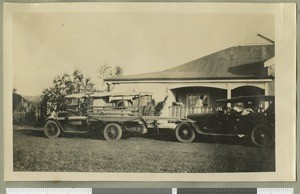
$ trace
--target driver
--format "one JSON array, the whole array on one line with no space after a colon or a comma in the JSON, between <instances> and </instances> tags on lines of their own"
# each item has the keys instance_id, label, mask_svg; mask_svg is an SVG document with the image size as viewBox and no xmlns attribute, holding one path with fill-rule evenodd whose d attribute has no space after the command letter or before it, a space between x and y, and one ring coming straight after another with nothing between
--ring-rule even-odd
<instances>
[{"instance_id":1,"label":"driver","mask_svg":"<svg viewBox=\"0 0 300 194\"><path fill-rule=\"evenodd\" d=\"M234 106L233 109L234 110L238 113L242 113L244 109L242 108L244 107L238 106Z\"/></svg>"},{"instance_id":2,"label":"driver","mask_svg":"<svg viewBox=\"0 0 300 194\"><path fill-rule=\"evenodd\" d=\"M87 111L89 107L90 103L89 98L85 96L84 96L81 102L80 106L82 113L82 115L87 115L87 112L89 111Z\"/></svg>"}]
</instances>

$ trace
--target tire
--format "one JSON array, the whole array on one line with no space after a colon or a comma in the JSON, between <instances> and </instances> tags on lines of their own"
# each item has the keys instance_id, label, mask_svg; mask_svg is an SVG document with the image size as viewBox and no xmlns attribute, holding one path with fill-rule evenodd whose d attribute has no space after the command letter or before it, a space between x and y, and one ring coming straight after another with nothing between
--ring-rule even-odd
<instances>
[{"instance_id":1,"label":"tire","mask_svg":"<svg viewBox=\"0 0 300 194\"><path fill-rule=\"evenodd\" d=\"M46 137L51 138L55 138L59 136L60 136L61 132L61 130L57 123L54 121L52 120L48 120L50 121L47 121L44 127L44 133Z\"/></svg>"},{"instance_id":2,"label":"tire","mask_svg":"<svg viewBox=\"0 0 300 194\"><path fill-rule=\"evenodd\" d=\"M104 129L103 133L104 137L107 141L116 141L121 139L122 135L122 131L121 127L118 124L112 123L108 124L107 124Z\"/></svg>"},{"instance_id":3,"label":"tire","mask_svg":"<svg viewBox=\"0 0 300 194\"><path fill-rule=\"evenodd\" d=\"M262 124L258 124L260 125L255 126L252 131L251 134L251 140L254 145L260 147L269 147L273 145L274 145L274 133L272 129L266 125Z\"/></svg>"},{"instance_id":4,"label":"tire","mask_svg":"<svg viewBox=\"0 0 300 194\"><path fill-rule=\"evenodd\" d=\"M183 122L178 125L177 126L175 130L175 134L178 141L185 143L189 143L194 141L195 137L195 133L191 125L187 123Z\"/></svg>"}]
</instances>

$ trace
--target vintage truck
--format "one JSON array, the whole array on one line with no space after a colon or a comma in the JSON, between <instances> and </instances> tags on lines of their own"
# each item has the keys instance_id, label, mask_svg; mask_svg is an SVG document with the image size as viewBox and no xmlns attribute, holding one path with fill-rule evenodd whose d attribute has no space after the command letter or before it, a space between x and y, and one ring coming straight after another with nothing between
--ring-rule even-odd
<instances>
[{"instance_id":1,"label":"vintage truck","mask_svg":"<svg viewBox=\"0 0 300 194\"><path fill-rule=\"evenodd\" d=\"M44 126L44 133L47 137L52 138L58 137L63 133L84 133L94 131L102 133L105 139L109 141L116 141L121 139L123 132L131 132L143 134L150 130L158 132L165 130L170 130L175 133L180 130L181 136L177 139L182 142L188 142L190 134L195 135L191 131L195 130L195 124L192 120L185 118L159 117L160 116L144 116L143 111L147 107L152 105L152 94L147 92L124 92L120 93L116 92L101 92L103 93L81 94L75 94L66 96L66 101L68 108L64 111L57 112L57 113L47 119Z\"/></svg>"}]
</instances>

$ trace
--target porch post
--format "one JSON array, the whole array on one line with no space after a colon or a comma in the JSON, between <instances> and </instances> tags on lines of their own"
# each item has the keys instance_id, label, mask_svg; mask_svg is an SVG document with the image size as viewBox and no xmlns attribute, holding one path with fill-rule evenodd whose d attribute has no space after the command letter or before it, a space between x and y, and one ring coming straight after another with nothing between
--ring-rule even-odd
<instances>
[{"instance_id":1,"label":"porch post","mask_svg":"<svg viewBox=\"0 0 300 194\"><path fill-rule=\"evenodd\" d=\"M270 84L266 83L264 85L264 91L265 95L269 95L269 85ZM265 101L264 104L264 111L268 108L269 104L269 102Z\"/></svg>"},{"instance_id":2,"label":"porch post","mask_svg":"<svg viewBox=\"0 0 300 194\"><path fill-rule=\"evenodd\" d=\"M264 91L265 95L269 95L269 83L265 83L264 86Z\"/></svg>"},{"instance_id":3,"label":"porch post","mask_svg":"<svg viewBox=\"0 0 300 194\"><path fill-rule=\"evenodd\" d=\"M230 83L228 83L226 84L227 90L227 99L230 99L231 97L231 89L232 87ZM230 107L231 107L231 103L228 103L227 106Z\"/></svg>"},{"instance_id":4,"label":"porch post","mask_svg":"<svg viewBox=\"0 0 300 194\"><path fill-rule=\"evenodd\" d=\"M165 103L165 106L162 111L161 116L163 116L167 117L172 115L173 116L171 111L173 110L168 108L171 106L172 106L172 102L176 101L175 97L171 90L170 88L169 90L169 85L166 85L165 90L165 96L169 96L168 97Z\"/></svg>"}]
</instances>

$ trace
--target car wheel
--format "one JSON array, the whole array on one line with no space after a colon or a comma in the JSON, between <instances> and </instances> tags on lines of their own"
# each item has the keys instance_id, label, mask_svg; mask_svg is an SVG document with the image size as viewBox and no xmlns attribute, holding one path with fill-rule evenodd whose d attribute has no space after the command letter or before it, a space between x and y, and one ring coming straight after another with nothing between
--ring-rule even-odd
<instances>
[{"instance_id":1,"label":"car wheel","mask_svg":"<svg viewBox=\"0 0 300 194\"><path fill-rule=\"evenodd\" d=\"M273 145L274 143L274 134L271 128L266 125L262 124L258 124L260 125L255 126L252 131L251 134L251 139L253 144L260 147L268 147Z\"/></svg>"},{"instance_id":2,"label":"car wheel","mask_svg":"<svg viewBox=\"0 0 300 194\"><path fill-rule=\"evenodd\" d=\"M55 121L51 120L47 121L44 127L44 133L46 136L46 137L50 138L54 138L59 136L61 134L61 130L57 123Z\"/></svg>"},{"instance_id":3,"label":"car wheel","mask_svg":"<svg viewBox=\"0 0 300 194\"><path fill-rule=\"evenodd\" d=\"M120 139L121 139L122 135L122 131L121 127L117 124L113 123L109 123L111 124L107 124L104 129L103 134L105 139L109 141L116 141Z\"/></svg>"},{"instance_id":4,"label":"car wheel","mask_svg":"<svg viewBox=\"0 0 300 194\"><path fill-rule=\"evenodd\" d=\"M194 141L195 137L195 133L193 129L190 124L186 123L182 122L184 123L181 123L176 127L175 132L176 137L178 141L185 143L188 143Z\"/></svg>"}]
</instances>

